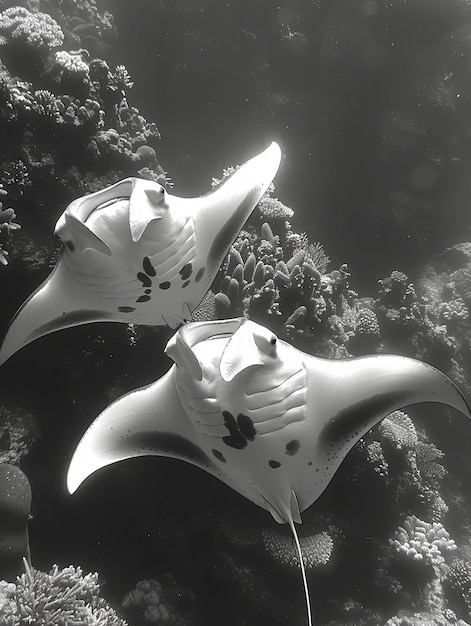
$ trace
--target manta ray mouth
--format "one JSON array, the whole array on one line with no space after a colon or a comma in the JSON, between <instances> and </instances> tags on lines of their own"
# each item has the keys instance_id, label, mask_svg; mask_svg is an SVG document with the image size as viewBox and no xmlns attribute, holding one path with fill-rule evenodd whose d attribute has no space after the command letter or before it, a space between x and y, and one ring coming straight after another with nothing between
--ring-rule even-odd
<instances>
[{"instance_id":1,"label":"manta ray mouth","mask_svg":"<svg viewBox=\"0 0 471 626\"><path fill-rule=\"evenodd\" d=\"M98 204L94 207L91 207L91 209L86 216L85 219L86 220L94 213L98 211L102 210L118 202L123 201L130 201L130 195L122 195L115 197L108 200Z\"/></svg>"}]
</instances>

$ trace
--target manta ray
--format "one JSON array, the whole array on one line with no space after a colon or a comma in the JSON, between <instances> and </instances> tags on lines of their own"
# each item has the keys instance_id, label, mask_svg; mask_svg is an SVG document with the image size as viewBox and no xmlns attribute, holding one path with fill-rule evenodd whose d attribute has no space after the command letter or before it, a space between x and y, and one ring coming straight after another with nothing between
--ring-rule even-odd
<instances>
[{"instance_id":1,"label":"manta ray","mask_svg":"<svg viewBox=\"0 0 471 626\"><path fill-rule=\"evenodd\" d=\"M125 395L106 408L91 425L78 444L68 469L67 484L70 493L74 493L86 478L101 468L125 459L147 455L155 455L180 459L205 470L272 515L277 522L289 524L297 547L305 593L309 626L312 620L307 580L295 523L302 523L301 514L317 500L329 484L344 458L363 435L390 412L416 403L435 402L447 405L471 418L470 409L456 385L440 371L420 361L402 356L376 355L340 360L332 360L309 355L281 340L270 330L245 318L185 324L168 342L166 352L175 363L160 380Z\"/></svg>"},{"instance_id":2,"label":"manta ray","mask_svg":"<svg viewBox=\"0 0 471 626\"><path fill-rule=\"evenodd\" d=\"M69 204L56 224L55 233L63 244L62 253L52 273L18 310L8 328L0 353L0 365L32 341L59 330L83 324L102 321L168 326L172 328L192 319L192 313L203 299L231 245L277 172L281 157L280 147L274 141L267 149L244 164L212 191L200 198L181 198L170 194L156 182L130 177L100 191L78 198Z\"/></svg>"}]
</instances>

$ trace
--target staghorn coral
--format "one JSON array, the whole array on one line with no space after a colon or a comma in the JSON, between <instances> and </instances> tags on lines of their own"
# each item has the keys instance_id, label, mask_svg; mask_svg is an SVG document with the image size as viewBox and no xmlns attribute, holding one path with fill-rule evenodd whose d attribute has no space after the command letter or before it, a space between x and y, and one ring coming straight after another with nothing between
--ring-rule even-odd
<instances>
[{"instance_id":1,"label":"staghorn coral","mask_svg":"<svg viewBox=\"0 0 471 626\"><path fill-rule=\"evenodd\" d=\"M80 567L71 566L60 569L55 564L48 574L36 570L24 560L25 572L18 578L14 591L12 587L7 590L9 602L0 607L0 621L6 626L25 626L33 623L38 626L126 626L126 622L99 596L98 574L88 574L84 576Z\"/></svg>"}]
</instances>

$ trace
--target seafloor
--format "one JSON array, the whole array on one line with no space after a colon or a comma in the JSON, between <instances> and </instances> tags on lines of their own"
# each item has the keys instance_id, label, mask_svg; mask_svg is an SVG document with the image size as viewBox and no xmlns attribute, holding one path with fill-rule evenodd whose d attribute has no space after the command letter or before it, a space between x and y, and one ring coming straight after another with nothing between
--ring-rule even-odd
<instances>
[{"instance_id":1,"label":"seafloor","mask_svg":"<svg viewBox=\"0 0 471 626\"><path fill-rule=\"evenodd\" d=\"M5 331L15 311L53 268L61 248L52 235L55 222L70 201L129 176L140 176L172 188L172 179L205 171L207 189L224 175L206 152L220 148L223 159L238 133L247 145L232 153L241 162L272 138L280 142L286 155L277 178L238 237L194 318L201 321L247 316L305 352L333 359L391 352L421 359L449 375L471 402L471 349L470 128L471 5L465 1L301 0L260 4L184 0L126 1L82 0L0 0L0 325ZM112 399L160 377L169 367L161 352L172 333L169 329L98 323L49 334L18 353L0 369L0 580L0 625L77 626L168 624L191 626L307 623L297 552L287 529L213 477L179 461L155 457L130 460L101 471L71 497L64 482L71 456L86 427ZM441 406L422 405L390 414L355 445L322 497L304 513L300 531L315 626L438 626L471 624L471 427L465 418ZM150 78L132 50L146 50L153 35L154 54L144 57L158 69ZM139 30L135 42L125 43L131 27ZM225 87L237 113L224 100ZM136 76L123 65L129 57ZM241 133L245 114L250 132Z\"/></svg>"}]
</instances>

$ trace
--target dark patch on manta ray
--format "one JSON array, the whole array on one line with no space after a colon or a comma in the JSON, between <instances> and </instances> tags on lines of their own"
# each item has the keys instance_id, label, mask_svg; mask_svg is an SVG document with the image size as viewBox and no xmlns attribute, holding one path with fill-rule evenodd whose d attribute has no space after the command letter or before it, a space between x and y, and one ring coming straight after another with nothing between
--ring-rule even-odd
<instances>
[{"instance_id":1,"label":"dark patch on manta ray","mask_svg":"<svg viewBox=\"0 0 471 626\"><path fill-rule=\"evenodd\" d=\"M110 314L107 312L96 310L82 309L70 312L63 312L61 316L35 329L26 339L32 340L50 332L52 332L78 325L83 324L85 320L93 319L95 321L110 321Z\"/></svg>"},{"instance_id":2,"label":"dark patch on manta ray","mask_svg":"<svg viewBox=\"0 0 471 626\"><path fill-rule=\"evenodd\" d=\"M247 206L254 203L250 201L254 192L249 191L238 207L226 221L215 237L208 254L208 263L211 267L219 263L225 253L235 239L234 233L239 233L242 224L246 221L248 215Z\"/></svg>"},{"instance_id":3,"label":"dark patch on manta ray","mask_svg":"<svg viewBox=\"0 0 471 626\"><path fill-rule=\"evenodd\" d=\"M256 428L254 427L253 420L248 416L243 414L239 414L237 418L237 423L240 433L249 441L253 441L256 435Z\"/></svg>"},{"instance_id":4,"label":"dark patch on manta ray","mask_svg":"<svg viewBox=\"0 0 471 626\"><path fill-rule=\"evenodd\" d=\"M130 313L136 310L136 308L131 306L120 306L119 308L118 306L118 311L125 313Z\"/></svg>"},{"instance_id":5,"label":"dark patch on manta ray","mask_svg":"<svg viewBox=\"0 0 471 626\"><path fill-rule=\"evenodd\" d=\"M229 436L223 437L223 442L229 446L238 449L244 449L248 444L248 442L254 440L257 432L251 418L245 414L239 413L236 420L234 417L229 411L223 411L224 423L229 432Z\"/></svg>"},{"instance_id":6,"label":"dark patch on manta ray","mask_svg":"<svg viewBox=\"0 0 471 626\"><path fill-rule=\"evenodd\" d=\"M140 303L142 302L146 302L152 299L150 295L142 295L136 299L136 302Z\"/></svg>"},{"instance_id":7,"label":"dark patch on manta ray","mask_svg":"<svg viewBox=\"0 0 471 626\"><path fill-rule=\"evenodd\" d=\"M295 439L287 443L286 446L285 454L290 455L288 456L293 456L298 452L300 448L300 444L299 440Z\"/></svg>"},{"instance_id":8,"label":"dark patch on manta ray","mask_svg":"<svg viewBox=\"0 0 471 626\"><path fill-rule=\"evenodd\" d=\"M403 405L407 401L406 394L401 391L394 391L386 395L374 394L338 412L322 429L319 436L319 444L322 446L327 446L333 443L348 441L355 441L363 435L365 431L365 427L369 425L369 429L383 418L391 405Z\"/></svg>"},{"instance_id":9,"label":"dark patch on manta ray","mask_svg":"<svg viewBox=\"0 0 471 626\"><path fill-rule=\"evenodd\" d=\"M182 288L185 288L189 286L191 281L189 280L185 281L182 285Z\"/></svg>"},{"instance_id":10,"label":"dark patch on manta ray","mask_svg":"<svg viewBox=\"0 0 471 626\"><path fill-rule=\"evenodd\" d=\"M281 465L281 463L279 461L275 460L269 460L269 462L268 463L271 468L276 469L280 467Z\"/></svg>"},{"instance_id":11,"label":"dark patch on manta ray","mask_svg":"<svg viewBox=\"0 0 471 626\"><path fill-rule=\"evenodd\" d=\"M142 281L142 286L145 287L151 287L152 285L152 280L147 275L142 272L138 272L137 275L138 280Z\"/></svg>"},{"instance_id":12,"label":"dark patch on manta ray","mask_svg":"<svg viewBox=\"0 0 471 626\"><path fill-rule=\"evenodd\" d=\"M185 281L186 280L191 276L193 270L192 263L187 263L187 264L183 266L179 272L181 279Z\"/></svg>"},{"instance_id":13,"label":"dark patch on manta ray","mask_svg":"<svg viewBox=\"0 0 471 626\"><path fill-rule=\"evenodd\" d=\"M228 411L223 411L224 423L229 432L229 436L223 437L223 442L227 445L233 448L238 449L244 449L247 445L247 440L241 432L240 432L235 419L233 415Z\"/></svg>"},{"instance_id":14,"label":"dark patch on manta ray","mask_svg":"<svg viewBox=\"0 0 471 626\"><path fill-rule=\"evenodd\" d=\"M170 288L171 284L169 281L165 281L159 284L159 288L163 290L166 290Z\"/></svg>"},{"instance_id":15,"label":"dark patch on manta ray","mask_svg":"<svg viewBox=\"0 0 471 626\"><path fill-rule=\"evenodd\" d=\"M216 449L212 449L211 451L216 458L217 459L223 463L225 463L227 462L224 456L220 451Z\"/></svg>"},{"instance_id":16,"label":"dark patch on manta ray","mask_svg":"<svg viewBox=\"0 0 471 626\"><path fill-rule=\"evenodd\" d=\"M204 274L206 270L206 268L207 267L203 266L198 271L195 276L195 282L197 283L200 281Z\"/></svg>"},{"instance_id":17,"label":"dark patch on manta ray","mask_svg":"<svg viewBox=\"0 0 471 626\"><path fill-rule=\"evenodd\" d=\"M156 271L151 262L149 258L150 257L145 256L143 259L143 267L144 271L147 275L152 277L156 276Z\"/></svg>"},{"instance_id":18,"label":"dark patch on manta ray","mask_svg":"<svg viewBox=\"0 0 471 626\"><path fill-rule=\"evenodd\" d=\"M126 452L132 453L134 449L140 449L149 451L162 453L162 455L168 456L197 464L197 465L209 468L216 467L212 461L201 448L186 438L176 433L142 431L125 437L120 443L120 448Z\"/></svg>"}]
</instances>

